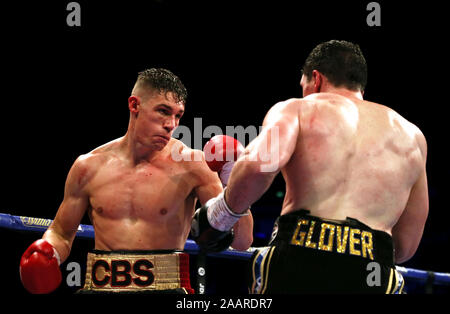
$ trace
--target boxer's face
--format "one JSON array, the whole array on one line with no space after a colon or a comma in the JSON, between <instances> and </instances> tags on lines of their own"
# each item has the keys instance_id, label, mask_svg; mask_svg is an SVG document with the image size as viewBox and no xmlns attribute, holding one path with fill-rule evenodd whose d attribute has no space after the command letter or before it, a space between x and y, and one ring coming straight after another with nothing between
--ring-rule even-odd
<instances>
[{"instance_id":1,"label":"boxer's face","mask_svg":"<svg viewBox=\"0 0 450 314\"><path fill-rule=\"evenodd\" d=\"M140 98L140 102L137 107L136 122L135 127L137 140L146 147L151 147L157 150L163 149L168 143L184 112L184 104L180 102L177 103L171 92L165 93L160 93L156 91L152 91L147 97Z\"/></svg>"}]
</instances>

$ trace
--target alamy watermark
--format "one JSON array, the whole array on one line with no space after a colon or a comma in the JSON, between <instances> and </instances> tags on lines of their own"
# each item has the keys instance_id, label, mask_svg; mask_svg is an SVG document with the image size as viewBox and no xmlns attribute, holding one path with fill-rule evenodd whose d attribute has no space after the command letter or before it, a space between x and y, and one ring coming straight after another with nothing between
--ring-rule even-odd
<instances>
[{"instance_id":1,"label":"alamy watermark","mask_svg":"<svg viewBox=\"0 0 450 314\"><path fill-rule=\"evenodd\" d=\"M366 10L371 12L367 15L366 20L367 25L371 27L376 26L381 26L381 7L379 3L377 2L371 2L367 4L366 9Z\"/></svg>"},{"instance_id":2,"label":"alamy watermark","mask_svg":"<svg viewBox=\"0 0 450 314\"><path fill-rule=\"evenodd\" d=\"M171 152L171 156L174 161L202 161L202 154L190 153L183 152L183 144L191 148L198 150L202 150L202 145L203 139L208 139L215 135L227 135L236 139L245 146L254 141L251 153L244 155L243 160L260 162L260 172L272 172L278 170L280 157L279 153L280 147L279 134L279 130L276 126L269 129L263 129L262 126L257 127L252 125L245 127L240 125L236 126L225 126L225 133L218 125L210 125L203 128L202 118L194 118L194 127L192 131L187 126L181 125L177 127L172 136L180 140L180 143L172 146ZM220 150L211 151L211 147L210 150L205 152L205 157L207 161L217 160L218 161L233 161L233 154L228 154L224 155Z\"/></svg>"},{"instance_id":3,"label":"alamy watermark","mask_svg":"<svg viewBox=\"0 0 450 314\"><path fill-rule=\"evenodd\" d=\"M69 2L66 7L66 9L69 13L67 14L66 21L67 26L72 27L81 27L81 5L77 2ZM381 5L377 2L371 2L366 5L366 10L370 12L366 17L366 21L367 25L371 27L376 26L381 26Z\"/></svg>"},{"instance_id":4,"label":"alamy watermark","mask_svg":"<svg viewBox=\"0 0 450 314\"><path fill-rule=\"evenodd\" d=\"M66 21L67 26L72 27L76 27L74 26L80 27L81 25L81 7L79 3L77 2L71 2L67 4L66 9L69 13L67 14Z\"/></svg>"},{"instance_id":5,"label":"alamy watermark","mask_svg":"<svg viewBox=\"0 0 450 314\"><path fill-rule=\"evenodd\" d=\"M66 270L68 273L66 277L66 282L67 286L72 287L80 287L81 285L81 267L79 263L75 262L71 262L66 265Z\"/></svg>"},{"instance_id":6,"label":"alamy watermark","mask_svg":"<svg viewBox=\"0 0 450 314\"><path fill-rule=\"evenodd\" d=\"M79 263L75 262L71 262L66 265L67 276L66 277L66 282L67 286L72 287L81 287L81 267ZM369 272L366 278L366 282L369 287L381 286L381 267L379 263L375 262L371 262L367 264L366 269ZM205 270L202 268L198 270L202 276L205 274Z\"/></svg>"},{"instance_id":7,"label":"alamy watermark","mask_svg":"<svg viewBox=\"0 0 450 314\"><path fill-rule=\"evenodd\" d=\"M372 287L377 286L377 287L381 286L381 266L376 262L371 262L367 264L366 269L368 271L370 271L366 278L366 282L369 287Z\"/></svg>"}]
</instances>

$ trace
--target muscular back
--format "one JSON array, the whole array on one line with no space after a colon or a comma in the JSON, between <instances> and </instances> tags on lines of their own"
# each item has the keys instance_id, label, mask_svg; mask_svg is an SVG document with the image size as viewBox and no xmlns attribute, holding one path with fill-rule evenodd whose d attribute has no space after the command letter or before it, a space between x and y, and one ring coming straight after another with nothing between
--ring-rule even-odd
<instances>
[{"instance_id":1,"label":"muscular back","mask_svg":"<svg viewBox=\"0 0 450 314\"><path fill-rule=\"evenodd\" d=\"M424 167L424 158L421 143L423 136L417 128L392 110L384 106L360 100L352 100L336 94L318 93L293 102L288 105L297 107L299 126L297 142L292 157L282 170L286 183L286 196L283 204L282 215L300 208L309 209L312 215L334 219L356 218L374 228L390 233L407 205L411 190L421 174Z\"/></svg>"}]
</instances>

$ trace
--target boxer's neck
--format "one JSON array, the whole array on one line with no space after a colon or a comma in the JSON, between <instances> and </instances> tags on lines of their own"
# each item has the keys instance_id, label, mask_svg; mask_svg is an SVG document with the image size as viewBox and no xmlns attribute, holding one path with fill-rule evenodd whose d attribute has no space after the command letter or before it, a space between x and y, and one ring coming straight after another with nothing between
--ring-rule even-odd
<instances>
[{"instance_id":1,"label":"boxer's neck","mask_svg":"<svg viewBox=\"0 0 450 314\"><path fill-rule=\"evenodd\" d=\"M332 93L340 95L350 99L354 99L363 100L363 92L359 91L354 91L344 88L340 88L334 86L330 84L321 90L321 92Z\"/></svg>"},{"instance_id":2,"label":"boxer's neck","mask_svg":"<svg viewBox=\"0 0 450 314\"><path fill-rule=\"evenodd\" d=\"M135 165L137 165L145 162L149 162L161 153L161 150L156 149L152 147L146 146L139 142L133 132L129 131L123 138L123 147L125 154L130 161Z\"/></svg>"}]
</instances>

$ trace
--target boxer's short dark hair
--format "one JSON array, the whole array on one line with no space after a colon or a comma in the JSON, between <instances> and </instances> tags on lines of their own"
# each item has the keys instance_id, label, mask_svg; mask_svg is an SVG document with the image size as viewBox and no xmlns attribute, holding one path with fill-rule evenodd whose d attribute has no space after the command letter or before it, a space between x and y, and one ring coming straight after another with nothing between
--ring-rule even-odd
<instances>
[{"instance_id":1,"label":"boxer's short dark hair","mask_svg":"<svg viewBox=\"0 0 450 314\"><path fill-rule=\"evenodd\" d=\"M177 102L181 102L186 103L187 95L187 91L185 87L179 78L169 70L162 68L152 68L144 70L138 73L137 83L141 84L145 86L150 87L158 91L163 93L172 92Z\"/></svg>"},{"instance_id":2,"label":"boxer's short dark hair","mask_svg":"<svg viewBox=\"0 0 450 314\"><path fill-rule=\"evenodd\" d=\"M312 77L312 71L316 70L326 76L330 83L338 87L342 86L352 90L359 90L364 91L367 81L367 64L359 45L347 41L331 40L317 45L311 52L307 58L303 67L303 73L309 81Z\"/></svg>"}]
</instances>

